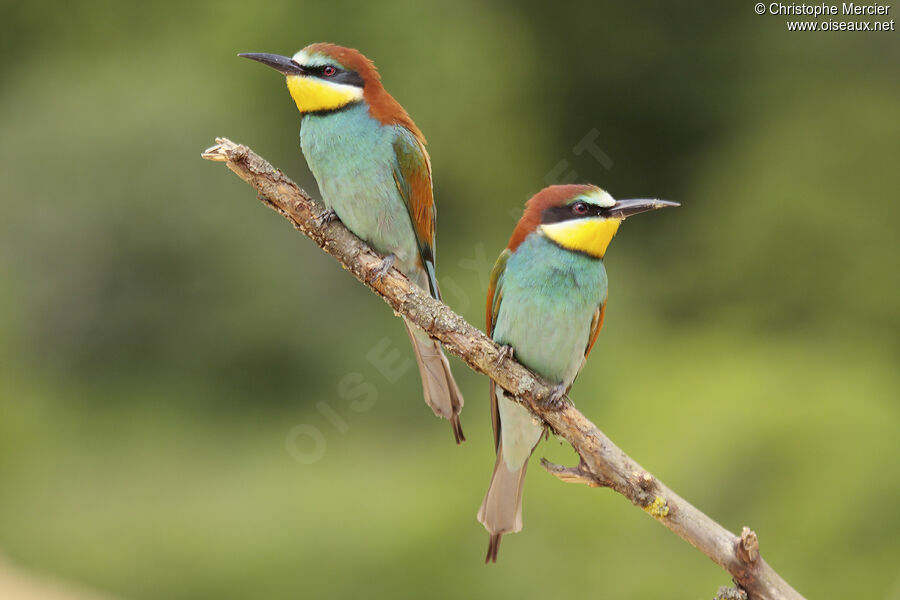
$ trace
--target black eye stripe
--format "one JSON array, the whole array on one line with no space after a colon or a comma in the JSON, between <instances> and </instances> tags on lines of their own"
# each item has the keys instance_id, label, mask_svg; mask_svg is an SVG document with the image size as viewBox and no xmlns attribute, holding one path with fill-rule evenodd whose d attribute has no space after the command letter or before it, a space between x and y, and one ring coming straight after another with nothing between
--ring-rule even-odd
<instances>
[{"instance_id":1,"label":"black eye stripe","mask_svg":"<svg viewBox=\"0 0 900 600\"><path fill-rule=\"evenodd\" d=\"M306 65L301 68L307 75L329 81L350 85L361 88L364 87L364 81L358 73L344 69L335 65ZM329 67L333 68L336 71L330 75L325 75L324 70Z\"/></svg>"},{"instance_id":2,"label":"black eye stripe","mask_svg":"<svg viewBox=\"0 0 900 600\"><path fill-rule=\"evenodd\" d=\"M544 210L541 215L541 219L542 224L548 224L571 220L601 216L603 216L607 209L591 203L583 202L579 201L568 205L552 207ZM587 209L584 213L576 213L574 206L580 203L584 204Z\"/></svg>"}]
</instances>

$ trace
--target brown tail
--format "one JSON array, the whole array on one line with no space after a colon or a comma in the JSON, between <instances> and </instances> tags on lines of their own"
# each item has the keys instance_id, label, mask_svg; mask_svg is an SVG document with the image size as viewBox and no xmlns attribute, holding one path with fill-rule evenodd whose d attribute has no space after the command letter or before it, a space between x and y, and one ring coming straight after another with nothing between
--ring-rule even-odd
<instances>
[{"instance_id":1,"label":"brown tail","mask_svg":"<svg viewBox=\"0 0 900 600\"><path fill-rule=\"evenodd\" d=\"M479 511L477 517L491 535L485 562L496 562L497 556L502 535L506 533L514 533L522 530L522 494L527 464L527 460L519 470L510 471L503 458L502 443L499 448L490 486Z\"/></svg>"},{"instance_id":2,"label":"brown tail","mask_svg":"<svg viewBox=\"0 0 900 600\"><path fill-rule=\"evenodd\" d=\"M406 323L407 330L415 351L416 360L419 367L425 400L437 416L450 420L453 431L457 444L466 440L458 417L464 403L462 395L451 373L449 363L439 343L414 326Z\"/></svg>"}]
</instances>

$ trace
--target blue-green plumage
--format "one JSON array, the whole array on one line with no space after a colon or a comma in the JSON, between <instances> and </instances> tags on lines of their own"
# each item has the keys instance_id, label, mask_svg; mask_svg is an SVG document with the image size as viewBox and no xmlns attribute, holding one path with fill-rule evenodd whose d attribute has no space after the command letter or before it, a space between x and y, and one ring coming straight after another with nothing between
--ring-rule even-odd
<instances>
[{"instance_id":1,"label":"blue-green plumage","mask_svg":"<svg viewBox=\"0 0 900 600\"><path fill-rule=\"evenodd\" d=\"M607 276L602 260L564 249L538 233L531 233L508 259L502 276L502 297L495 320L493 338L498 344L512 346L517 360L551 382L571 384L582 365L591 333L591 324L598 307L605 302L607 294Z\"/></svg>"},{"instance_id":2,"label":"blue-green plumage","mask_svg":"<svg viewBox=\"0 0 900 600\"><path fill-rule=\"evenodd\" d=\"M566 391L578 374L602 324L608 286L607 274L600 256L582 251L560 242L584 241L585 225L591 229L596 221L579 220L610 202L599 189L592 186L550 186L528 201L526 211L492 271L486 316L488 331L498 344L512 348L518 361L557 386L557 394ZM501 535L522 530L522 493L528 460L544 431L544 424L521 405L498 391L493 383L491 387L492 423L494 428L497 457L489 489L477 515L491 535L487 555L487 561L496 561ZM548 235L545 223L568 223L572 226L569 239Z\"/></svg>"},{"instance_id":3,"label":"blue-green plumage","mask_svg":"<svg viewBox=\"0 0 900 600\"><path fill-rule=\"evenodd\" d=\"M487 330L496 342L513 350L517 360L556 386L549 402L556 403L573 383L592 348L603 323L608 289L607 275L602 259L622 220L631 215L677 204L665 201L636 199L616 201L605 191L590 185L560 185L547 187L531 198L505 249L500 255L491 274L486 314ZM522 529L522 493L528 461L544 430L544 424L525 408L499 391L491 382L492 425L494 429L497 457L489 488L477 517L491 535L486 561L495 561L502 536Z\"/></svg>"},{"instance_id":4,"label":"blue-green plumage","mask_svg":"<svg viewBox=\"0 0 900 600\"><path fill-rule=\"evenodd\" d=\"M607 295L607 275L601 259L562 248L536 229L514 248L505 250L498 260L492 275L492 289L489 293L489 326L493 339L500 345L512 347L517 360L563 390L570 386L583 365L594 335L602 320L602 311ZM501 394L492 386L492 415L498 454L490 487L477 516L491 534L487 560L496 560L500 539L504 533L520 531L522 524L522 490L528 460L542 434L544 425L522 406Z\"/></svg>"},{"instance_id":5,"label":"blue-green plumage","mask_svg":"<svg viewBox=\"0 0 900 600\"><path fill-rule=\"evenodd\" d=\"M304 48L291 57L265 53L250 53L240 55L269 66L285 75L288 89L302 116L300 139L302 151L318 184L323 201L351 231L385 257L381 273L392 264L413 282L440 299L434 266L435 212L430 165L424 137L403 107L385 90L373 63L356 50L327 43L315 43ZM459 421L463 400L440 344L406 321L422 380L425 400L437 415L450 420L457 443L465 439Z\"/></svg>"},{"instance_id":6,"label":"blue-green plumage","mask_svg":"<svg viewBox=\"0 0 900 600\"><path fill-rule=\"evenodd\" d=\"M383 255L394 254L397 258L396 267L418 284L428 287L428 281L422 281L423 264L420 260L420 248L408 209L399 191L395 176L399 169L395 149L395 142L416 144L412 134L400 125L385 125L372 118L365 103L358 103L341 110L325 114L304 114L300 130L301 149L318 183L323 201L328 208L332 208L345 226Z\"/></svg>"},{"instance_id":7,"label":"blue-green plumage","mask_svg":"<svg viewBox=\"0 0 900 600\"><path fill-rule=\"evenodd\" d=\"M394 266L414 283L440 298L434 267L435 211L433 197L430 161L425 148L425 139L406 112L383 88L374 65L357 51L329 44L312 44L289 58L265 54L247 55L286 73L289 90L302 114L300 137L301 149L317 182L324 204L334 212L344 225L386 259L381 269ZM459 421L463 400L440 344L407 321L407 329L414 348L426 402L437 415L450 420L457 443L465 440Z\"/></svg>"}]
</instances>

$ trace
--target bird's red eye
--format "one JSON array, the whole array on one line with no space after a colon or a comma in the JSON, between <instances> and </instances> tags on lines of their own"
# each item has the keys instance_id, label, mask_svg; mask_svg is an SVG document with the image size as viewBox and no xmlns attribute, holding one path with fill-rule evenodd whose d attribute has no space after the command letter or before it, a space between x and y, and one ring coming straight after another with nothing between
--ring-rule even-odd
<instances>
[{"instance_id":1,"label":"bird's red eye","mask_svg":"<svg viewBox=\"0 0 900 600\"><path fill-rule=\"evenodd\" d=\"M585 215L588 211L588 207L586 203L580 201L573 204L572 209L575 214L580 215Z\"/></svg>"},{"instance_id":2,"label":"bird's red eye","mask_svg":"<svg viewBox=\"0 0 900 600\"><path fill-rule=\"evenodd\" d=\"M336 73L336 68L332 66L325 66L322 71L322 74L327 77L331 77L335 75Z\"/></svg>"}]
</instances>

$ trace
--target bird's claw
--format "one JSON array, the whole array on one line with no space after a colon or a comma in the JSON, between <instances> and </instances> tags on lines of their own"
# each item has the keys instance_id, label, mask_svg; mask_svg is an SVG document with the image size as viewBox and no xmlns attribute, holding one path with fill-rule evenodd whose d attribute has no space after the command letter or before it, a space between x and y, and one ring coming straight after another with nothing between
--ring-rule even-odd
<instances>
[{"instance_id":1,"label":"bird's claw","mask_svg":"<svg viewBox=\"0 0 900 600\"><path fill-rule=\"evenodd\" d=\"M564 405L564 401L567 391L567 386L564 384L558 384L552 388L551 392L545 400L544 403L548 408L555 410L560 410Z\"/></svg>"},{"instance_id":2,"label":"bird's claw","mask_svg":"<svg viewBox=\"0 0 900 600\"><path fill-rule=\"evenodd\" d=\"M498 355L498 362L501 362L508 358L514 358L514 348L509 345L501 345Z\"/></svg>"},{"instance_id":3,"label":"bird's claw","mask_svg":"<svg viewBox=\"0 0 900 600\"><path fill-rule=\"evenodd\" d=\"M396 259L395 255L389 254L383 258L380 265L375 272L372 277L372 281L376 282L382 278L393 266Z\"/></svg>"},{"instance_id":4,"label":"bird's claw","mask_svg":"<svg viewBox=\"0 0 900 600\"><path fill-rule=\"evenodd\" d=\"M317 224L320 227L337 219L337 214L335 210L331 208L328 208L325 210L316 217Z\"/></svg>"}]
</instances>

